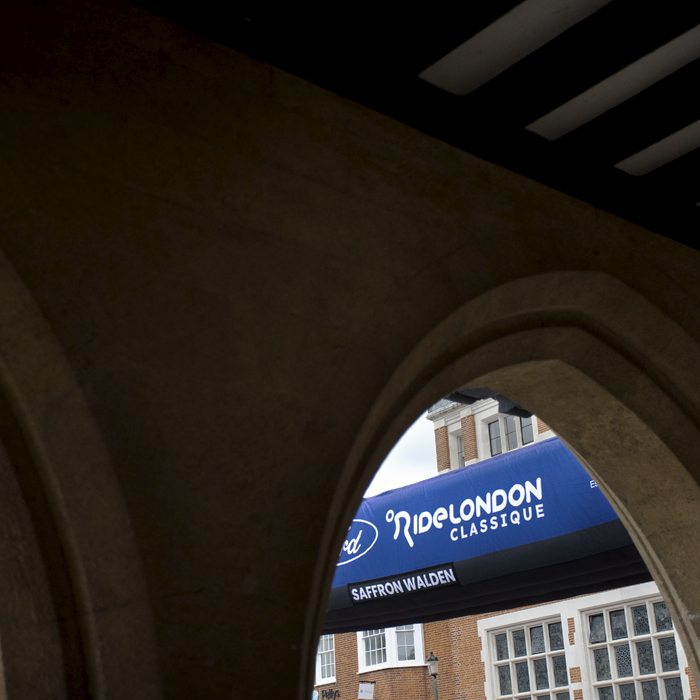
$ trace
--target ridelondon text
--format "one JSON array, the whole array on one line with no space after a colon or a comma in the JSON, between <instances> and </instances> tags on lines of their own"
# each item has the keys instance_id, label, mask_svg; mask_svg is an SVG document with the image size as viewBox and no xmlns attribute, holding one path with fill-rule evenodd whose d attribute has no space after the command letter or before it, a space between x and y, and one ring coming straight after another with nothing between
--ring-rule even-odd
<instances>
[{"instance_id":1,"label":"ridelondon text","mask_svg":"<svg viewBox=\"0 0 700 700\"><path fill-rule=\"evenodd\" d=\"M390 510L386 512L386 521L395 523L394 540L397 540L403 528L404 536L410 547L414 546L414 537L428 532L431 528L442 529L447 521L456 526L450 530L450 538L454 541L503 527L518 525L536 518L544 518L542 479L538 477L533 485L529 480L522 484L516 483L507 490L497 489L484 495L465 498L458 506L452 502L446 507L440 506L432 512L426 511L412 515L405 510L397 512ZM483 519L484 514L492 517ZM533 498L541 503L533 503ZM462 524L471 522L470 526Z\"/></svg>"}]
</instances>

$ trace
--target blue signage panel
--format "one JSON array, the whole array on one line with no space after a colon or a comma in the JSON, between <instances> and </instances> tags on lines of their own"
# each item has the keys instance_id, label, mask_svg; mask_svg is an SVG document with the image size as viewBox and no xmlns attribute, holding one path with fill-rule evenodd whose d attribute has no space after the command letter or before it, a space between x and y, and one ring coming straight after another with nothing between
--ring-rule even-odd
<instances>
[{"instance_id":1,"label":"blue signage panel","mask_svg":"<svg viewBox=\"0 0 700 700\"><path fill-rule=\"evenodd\" d=\"M620 521L595 482L557 437L461 469L363 500L344 541L333 580L326 631L348 629L354 624L392 624L442 618L508 603L523 603L538 597L557 596L612 587L611 582L627 583L649 580L649 574ZM524 577L520 592L513 582L513 573L540 570L542 578ZM545 577L554 577L558 584L546 583ZM490 587L479 582L494 582Z\"/></svg>"},{"instance_id":2,"label":"blue signage panel","mask_svg":"<svg viewBox=\"0 0 700 700\"><path fill-rule=\"evenodd\" d=\"M332 588L351 582L372 579L428 567L440 562L448 562L471 558L524 544L545 540L617 519L616 514L587 472L557 437L412 485L389 491L363 501L349 530L337 566Z\"/></svg>"}]
</instances>

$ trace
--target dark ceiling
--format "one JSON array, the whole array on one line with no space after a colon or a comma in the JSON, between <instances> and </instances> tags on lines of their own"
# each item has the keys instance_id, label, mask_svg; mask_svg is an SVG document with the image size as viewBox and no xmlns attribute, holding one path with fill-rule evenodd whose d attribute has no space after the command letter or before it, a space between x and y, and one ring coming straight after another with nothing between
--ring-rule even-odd
<instances>
[{"instance_id":1,"label":"dark ceiling","mask_svg":"<svg viewBox=\"0 0 700 700\"><path fill-rule=\"evenodd\" d=\"M700 75L700 37L689 31L700 23L700 3L641 3L637 0L527 0L521 3L505 0L461 4L438 2L412 12L402 7L388 13L385 7L319 10L300 7L285 9L263 3L182 2L177 4L160 0L142 0L138 5L202 35L303 78L451 144L671 238L700 249ZM461 97L420 79L417 75L465 42L487 41L492 64L519 45L511 27L522 35L543 32L546 23L559 12L592 5L587 16L532 50L522 49L514 63ZM553 141L524 127L590 89L605 87L614 96L633 74L643 89ZM657 160L649 172L633 176L614 165L670 136L648 152ZM534 18L530 26L524 26L513 12L531 13ZM608 79L625 68L616 83ZM510 18L511 34L503 30Z\"/></svg>"}]
</instances>

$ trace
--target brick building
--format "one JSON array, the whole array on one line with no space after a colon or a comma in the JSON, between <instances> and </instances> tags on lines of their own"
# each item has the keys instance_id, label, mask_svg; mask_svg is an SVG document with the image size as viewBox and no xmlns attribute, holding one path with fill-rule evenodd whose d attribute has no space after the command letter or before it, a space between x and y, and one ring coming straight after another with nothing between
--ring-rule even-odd
<instances>
[{"instance_id":1,"label":"brick building","mask_svg":"<svg viewBox=\"0 0 700 700\"><path fill-rule=\"evenodd\" d=\"M670 615L655 583L651 582L541 605L422 624L321 636L317 658L315 691L320 700L355 700L359 682L375 682L375 700L431 700L433 687L424 660L431 651L441 660L438 681L440 700L697 700L698 694ZM535 416L527 417L505 413L504 403L490 397L467 405L443 399L429 409L428 418L434 425L438 473L463 468L488 458L554 436L549 427Z\"/></svg>"}]
</instances>

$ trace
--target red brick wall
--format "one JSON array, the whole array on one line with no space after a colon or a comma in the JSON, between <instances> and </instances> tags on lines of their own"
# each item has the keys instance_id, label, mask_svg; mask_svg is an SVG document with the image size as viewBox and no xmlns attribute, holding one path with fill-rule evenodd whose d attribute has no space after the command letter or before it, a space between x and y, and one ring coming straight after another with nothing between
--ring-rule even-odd
<instances>
[{"instance_id":1,"label":"red brick wall","mask_svg":"<svg viewBox=\"0 0 700 700\"><path fill-rule=\"evenodd\" d=\"M485 680L484 664L481 660L481 641L478 635L477 626L478 616L468 616L445 621L445 634L448 650L445 656L445 665L440 670L440 697L449 700L466 698L471 699L485 698L484 684Z\"/></svg>"},{"instance_id":2,"label":"red brick wall","mask_svg":"<svg viewBox=\"0 0 700 700\"><path fill-rule=\"evenodd\" d=\"M478 459L477 445L475 424L475 420L473 415L462 417L461 422L462 435L464 448L464 456L465 462L474 459Z\"/></svg>"},{"instance_id":3,"label":"red brick wall","mask_svg":"<svg viewBox=\"0 0 700 700\"><path fill-rule=\"evenodd\" d=\"M432 651L440 661L438 680L439 695L441 700L471 700L484 698L484 667L480 657L481 649L477 629L477 617L465 617L423 625L425 656ZM339 690L338 700L354 700L357 696L359 681L375 681L375 699L384 700L433 700L432 681L425 666L394 668L358 673L356 633L335 634L336 664L336 682L316 686L321 700L323 690Z\"/></svg>"},{"instance_id":4,"label":"red brick wall","mask_svg":"<svg viewBox=\"0 0 700 700\"><path fill-rule=\"evenodd\" d=\"M548 425L544 423L541 418L537 417L538 430L538 434L540 434L547 431L551 429Z\"/></svg>"},{"instance_id":5,"label":"red brick wall","mask_svg":"<svg viewBox=\"0 0 700 700\"><path fill-rule=\"evenodd\" d=\"M353 700L357 697L357 693L359 681L376 681L374 697L378 700L404 700L408 698L418 700L430 700L432 696L432 680L428 674L425 665L416 667L393 668L359 674L356 679L353 693L344 694L337 700L349 699Z\"/></svg>"},{"instance_id":6,"label":"red brick wall","mask_svg":"<svg viewBox=\"0 0 700 700\"><path fill-rule=\"evenodd\" d=\"M437 469L439 473L450 468L449 444L447 428L444 426L435 430L436 458L437 456Z\"/></svg>"},{"instance_id":7,"label":"red brick wall","mask_svg":"<svg viewBox=\"0 0 700 700\"><path fill-rule=\"evenodd\" d=\"M336 682L315 686L319 693L319 700L324 700L322 690L340 690L337 700L356 700L360 682L376 681L374 697L378 700L432 700L432 683L425 666L393 668L358 673L357 638L355 632L335 635L336 665Z\"/></svg>"},{"instance_id":8,"label":"red brick wall","mask_svg":"<svg viewBox=\"0 0 700 700\"><path fill-rule=\"evenodd\" d=\"M480 615L461 617L439 622L427 623L423 626L425 656L432 651L440 661L438 683L440 700L479 700L485 698L485 666L481 659L481 640L478 634L478 621L487 618L513 611L539 607L535 605ZM336 683L317 686L320 696L323 689L341 690L336 700L356 700L359 681L376 681L375 696L378 700L432 700L432 681L425 666L386 669L358 674L356 633L335 635L336 661ZM570 669L572 683L579 682L580 667ZM690 671L686 670L690 677L692 693L691 700L699 700ZM574 630L573 619L567 620L570 644Z\"/></svg>"},{"instance_id":9,"label":"red brick wall","mask_svg":"<svg viewBox=\"0 0 700 700\"><path fill-rule=\"evenodd\" d=\"M322 690L339 690L340 694L337 700L353 699L357 697L357 674L358 668L356 646L356 636L354 632L344 634L336 634L334 639L335 647L336 682L330 683L325 683L315 686L319 692L320 700L323 700Z\"/></svg>"}]
</instances>

